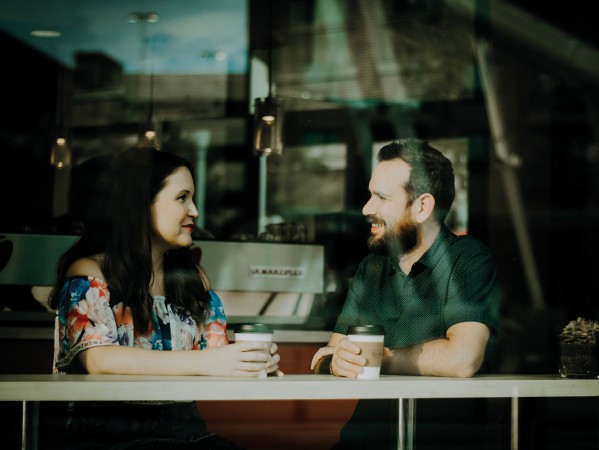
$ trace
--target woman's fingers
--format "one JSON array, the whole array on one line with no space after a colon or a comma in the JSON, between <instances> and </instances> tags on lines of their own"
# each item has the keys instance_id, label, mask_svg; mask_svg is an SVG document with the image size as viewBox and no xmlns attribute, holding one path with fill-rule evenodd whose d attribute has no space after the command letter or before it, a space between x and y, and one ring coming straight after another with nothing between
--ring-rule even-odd
<instances>
[{"instance_id":1,"label":"woman's fingers","mask_svg":"<svg viewBox=\"0 0 599 450\"><path fill-rule=\"evenodd\" d=\"M279 370L278 364L280 360L280 355L276 353L278 349L277 343L255 341L240 341L231 345L236 347L238 362L236 369L241 376L248 377L255 377L259 376L265 372L268 374L275 374L278 376L283 376L283 372Z\"/></svg>"},{"instance_id":2,"label":"woman's fingers","mask_svg":"<svg viewBox=\"0 0 599 450\"><path fill-rule=\"evenodd\" d=\"M255 341L240 341L230 345L237 347L240 351L245 352L255 350L267 353L271 346L271 342Z\"/></svg>"}]
</instances>

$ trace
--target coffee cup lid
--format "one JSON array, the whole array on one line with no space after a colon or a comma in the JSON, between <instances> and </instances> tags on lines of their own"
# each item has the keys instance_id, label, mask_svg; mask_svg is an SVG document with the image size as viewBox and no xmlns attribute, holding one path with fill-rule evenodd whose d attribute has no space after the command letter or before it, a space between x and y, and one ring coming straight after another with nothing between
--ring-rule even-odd
<instances>
[{"instance_id":1,"label":"coffee cup lid","mask_svg":"<svg viewBox=\"0 0 599 450\"><path fill-rule=\"evenodd\" d=\"M234 326L234 333L266 333L273 334L273 329L270 325L257 323L248 323L244 324L238 324Z\"/></svg>"},{"instance_id":2,"label":"coffee cup lid","mask_svg":"<svg viewBox=\"0 0 599 450\"><path fill-rule=\"evenodd\" d=\"M349 327L347 333L349 335L384 335L384 330L383 326L377 325L355 325Z\"/></svg>"}]
</instances>

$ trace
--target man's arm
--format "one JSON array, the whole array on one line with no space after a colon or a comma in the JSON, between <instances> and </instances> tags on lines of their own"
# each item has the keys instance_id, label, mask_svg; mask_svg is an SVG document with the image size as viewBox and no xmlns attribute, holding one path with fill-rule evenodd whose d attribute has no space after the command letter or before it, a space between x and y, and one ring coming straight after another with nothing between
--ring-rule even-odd
<instances>
[{"instance_id":1,"label":"man's arm","mask_svg":"<svg viewBox=\"0 0 599 450\"><path fill-rule=\"evenodd\" d=\"M463 322L452 326L448 329L445 339L437 339L399 349L385 349L381 370L382 373L391 374L460 377L472 377L479 369L483 361L487 342L490 334L489 328L484 324L477 322Z\"/></svg>"}]
</instances>

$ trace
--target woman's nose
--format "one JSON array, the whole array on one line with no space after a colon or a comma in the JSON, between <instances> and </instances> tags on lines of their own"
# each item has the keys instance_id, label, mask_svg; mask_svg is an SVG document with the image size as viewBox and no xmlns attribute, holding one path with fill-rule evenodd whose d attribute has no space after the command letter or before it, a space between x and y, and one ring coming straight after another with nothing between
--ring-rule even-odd
<instances>
[{"instance_id":1,"label":"woman's nose","mask_svg":"<svg viewBox=\"0 0 599 450\"><path fill-rule=\"evenodd\" d=\"M190 203L188 214L190 217L194 217L194 218L199 216L199 212L198 212L197 208L193 202Z\"/></svg>"}]
</instances>

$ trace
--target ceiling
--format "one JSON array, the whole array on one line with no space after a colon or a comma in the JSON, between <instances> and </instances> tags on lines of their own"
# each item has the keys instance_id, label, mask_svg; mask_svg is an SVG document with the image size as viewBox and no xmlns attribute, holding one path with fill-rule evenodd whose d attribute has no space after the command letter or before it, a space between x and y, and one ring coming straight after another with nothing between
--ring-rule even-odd
<instances>
[{"instance_id":1,"label":"ceiling","mask_svg":"<svg viewBox=\"0 0 599 450\"><path fill-rule=\"evenodd\" d=\"M73 69L77 52L100 52L121 64L125 73L146 72L149 66L157 73L239 73L247 71L248 45L247 0L105 0L101 1L85 0L23 0L0 2L0 29L41 51ZM143 20L133 23L128 20L131 13L149 13L158 13L159 21L152 23ZM32 31L46 31L59 32L57 37L34 37Z\"/></svg>"},{"instance_id":2,"label":"ceiling","mask_svg":"<svg viewBox=\"0 0 599 450\"><path fill-rule=\"evenodd\" d=\"M227 74L251 74L250 98L265 95L268 62L279 95L286 98L289 109L326 109L332 104L348 104L354 106L432 101L450 101L472 97L476 82L472 42L486 22L496 38L501 38L511 53L546 68L597 82L599 78L598 35L589 1L573 0L558 14L531 0L311 0L102 0L24 0L0 3L0 29L50 56L70 68L74 68L77 52L101 53L118 64L126 75L157 73L156 97L211 98L217 93L229 98L241 98L245 91L243 75L239 86L234 86ZM156 23L127 21L131 13L158 13L159 19ZM32 36L33 30L59 31L58 37L43 38ZM253 56L263 64L249 64ZM265 48L273 46L270 58ZM196 74L213 76L197 78Z\"/></svg>"}]
</instances>

